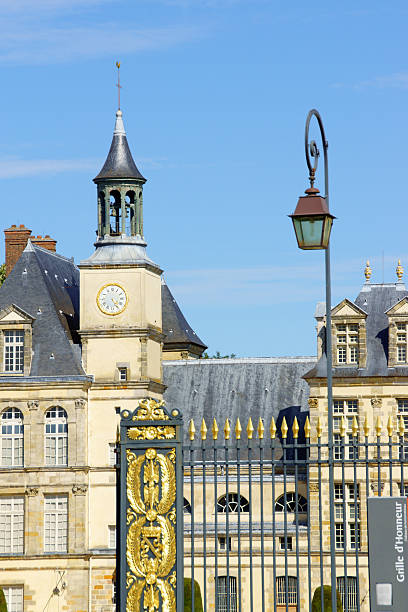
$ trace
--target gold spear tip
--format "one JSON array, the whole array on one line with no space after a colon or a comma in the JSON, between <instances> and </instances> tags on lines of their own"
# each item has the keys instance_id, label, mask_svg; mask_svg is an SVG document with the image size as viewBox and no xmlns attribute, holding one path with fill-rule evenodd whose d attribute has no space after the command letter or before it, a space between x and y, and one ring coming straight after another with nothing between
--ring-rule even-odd
<instances>
[{"instance_id":1,"label":"gold spear tip","mask_svg":"<svg viewBox=\"0 0 408 612\"><path fill-rule=\"evenodd\" d=\"M274 417L272 416L270 427L270 435L271 439L275 439L277 429Z\"/></svg>"},{"instance_id":2,"label":"gold spear tip","mask_svg":"<svg viewBox=\"0 0 408 612\"><path fill-rule=\"evenodd\" d=\"M297 417L295 415L293 422L292 428L293 438L296 439L298 438L299 428Z\"/></svg>"},{"instance_id":3,"label":"gold spear tip","mask_svg":"<svg viewBox=\"0 0 408 612\"><path fill-rule=\"evenodd\" d=\"M212 435L214 440L217 440L218 436L218 433L219 429L215 418L215 416L213 420L212 431Z\"/></svg>"},{"instance_id":4,"label":"gold spear tip","mask_svg":"<svg viewBox=\"0 0 408 612\"><path fill-rule=\"evenodd\" d=\"M344 416L341 416L340 425L340 435L341 437L345 437L346 429Z\"/></svg>"},{"instance_id":5,"label":"gold spear tip","mask_svg":"<svg viewBox=\"0 0 408 612\"><path fill-rule=\"evenodd\" d=\"M322 424L321 417L318 417L317 425L316 429L318 438L320 438L322 434Z\"/></svg>"},{"instance_id":6,"label":"gold spear tip","mask_svg":"<svg viewBox=\"0 0 408 612\"><path fill-rule=\"evenodd\" d=\"M264 435L264 426L262 418L259 418L258 426L257 431L258 431L258 435L259 439L263 439Z\"/></svg>"},{"instance_id":7,"label":"gold spear tip","mask_svg":"<svg viewBox=\"0 0 408 612\"><path fill-rule=\"evenodd\" d=\"M201 434L201 438L202 440L206 440L207 434L207 428L206 423L204 418L203 417L200 430Z\"/></svg>"},{"instance_id":8,"label":"gold spear tip","mask_svg":"<svg viewBox=\"0 0 408 612\"><path fill-rule=\"evenodd\" d=\"M252 439L254 429L251 417L249 417L249 418L246 430L248 439Z\"/></svg>"},{"instance_id":9,"label":"gold spear tip","mask_svg":"<svg viewBox=\"0 0 408 612\"><path fill-rule=\"evenodd\" d=\"M399 423L399 435L402 436L404 435L405 431L405 425L404 420L402 416L400 416Z\"/></svg>"},{"instance_id":10,"label":"gold spear tip","mask_svg":"<svg viewBox=\"0 0 408 612\"><path fill-rule=\"evenodd\" d=\"M225 422L224 429L224 435L226 440L228 440L230 437L230 432L231 430L230 425L228 417Z\"/></svg>"},{"instance_id":11,"label":"gold spear tip","mask_svg":"<svg viewBox=\"0 0 408 612\"><path fill-rule=\"evenodd\" d=\"M192 441L194 440L195 434L196 429L195 428L194 422L191 418L189 425L189 431L188 429L190 440Z\"/></svg>"},{"instance_id":12,"label":"gold spear tip","mask_svg":"<svg viewBox=\"0 0 408 612\"><path fill-rule=\"evenodd\" d=\"M366 265L364 272L365 277L367 282L369 282L370 278L372 274L372 270L370 266L369 260L367 260Z\"/></svg>"},{"instance_id":13,"label":"gold spear tip","mask_svg":"<svg viewBox=\"0 0 408 612\"><path fill-rule=\"evenodd\" d=\"M282 422L281 426L281 430L282 438L285 439L287 438L288 427L287 424L286 419L284 416Z\"/></svg>"},{"instance_id":14,"label":"gold spear tip","mask_svg":"<svg viewBox=\"0 0 408 612\"><path fill-rule=\"evenodd\" d=\"M309 417L307 415L304 427L305 438L307 439L311 437L310 436L311 429Z\"/></svg>"},{"instance_id":15,"label":"gold spear tip","mask_svg":"<svg viewBox=\"0 0 408 612\"><path fill-rule=\"evenodd\" d=\"M121 64L120 63L119 61L116 61L116 66L119 70Z\"/></svg>"},{"instance_id":16,"label":"gold spear tip","mask_svg":"<svg viewBox=\"0 0 408 612\"><path fill-rule=\"evenodd\" d=\"M382 429L382 426L380 416L378 415L376 420L376 424L375 428L377 436L378 437L380 437Z\"/></svg>"},{"instance_id":17,"label":"gold spear tip","mask_svg":"<svg viewBox=\"0 0 408 612\"><path fill-rule=\"evenodd\" d=\"M404 268L402 267L400 259L398 259L398 264L396 268L396 272L397 276L399 282L401 282L402 277L404 272Z\"/></svg>"},{"instance_id":18,"label":"gold spear tip","mask_svg":"<svg viewBox=\"0 0 408 612\"><path fill-rule=\"evenodd\" d=\"M365 437L368 437L370 432L370 427L369 427L367 415L366 414L364 425L364 433Z\"/></svg>"},{"instance_id":19,"label":"gold spear tip","mask_svg":"<svg viewBox=\"0 0 408 612\"><path fill-rule=\"evenodd\" d=\"M236 438L238 441L241 437L242 428L239 417L238 417L236 422L235 431Z\"/></svg>"},{"instance_id":20,"label":"gold spear tip","mask_svg":"<svg viewBox=\"0 0 408 612\"><path fill-rule=\"evenodd\" d=\"M352 425L352 433L353 437L356 437L358 433L359 429L359 427L357 419L355 415L353 416Z\"/></svg>"},{"instance_id":21,"label":"gold spear tip","mask_svg":"<svg viewBox=\"0 0 408 612\"><path fill-rule=\"evenodd\" d=\"M387 428L388 436L391 437L392 437L393 432L394 428L393 424L393 420L391 416L392 415L389 415L387 423Z\"/></svg>"}]
</instances>

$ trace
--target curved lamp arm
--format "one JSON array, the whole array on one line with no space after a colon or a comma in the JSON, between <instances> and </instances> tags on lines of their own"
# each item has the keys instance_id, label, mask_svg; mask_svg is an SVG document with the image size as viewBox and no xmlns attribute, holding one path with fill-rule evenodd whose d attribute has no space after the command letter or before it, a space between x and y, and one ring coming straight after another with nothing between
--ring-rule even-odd
<instances>
[{"instance_id":1,"label":"curved lamp arm","mask_svg":"<svg viewBox=\"0 0 408 612\"><path fill-rule=\"evenodd\" d=\"M321 116L316 109L311 109L307 116L305 127L305 152L306 160L309 171L309 178L312 187L315 180L315 174L317 169L320 152L315 141L313 140L309 142L309 130L310 122L313 116L315 117L319 125L323 148L324 158L325 193L324 197L328 208L329 208L329 195L328 172L328 141L327 141ZM314 163L310 162L313 157Z\"/></svg>"}]
</instances>

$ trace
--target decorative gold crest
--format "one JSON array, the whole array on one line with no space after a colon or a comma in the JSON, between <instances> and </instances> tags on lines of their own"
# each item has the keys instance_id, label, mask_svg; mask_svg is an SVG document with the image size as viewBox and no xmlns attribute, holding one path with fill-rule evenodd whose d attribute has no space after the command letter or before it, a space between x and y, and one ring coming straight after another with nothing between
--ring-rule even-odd
<instances>
[{"instance_id":1,"label":"decorative gold crest","mask_svg":"<svg viewBox=\"0 0 408 612\"><path fill-rule=\"evenodd\" d=\"M136 413L132 418L133 421L144 420L169 420L169 416L165 413L165 410L161 407L165 405L165 401L157 401L153 399L144 399L139 402L139 407Z\"/></svg>"},{"instance_id":2,"label":"decorative gold crest","mask_svg":"<svg viewBox=\"0 0 408 612\"><path fill-rule=\"evenodd\" d=\"M144 427L133 427L128 429L128 437L133 440L143 440L166 439L171 439L175 438L176 434L175 427L169 426L148 426Z\"/></svg>"}]
</instances>

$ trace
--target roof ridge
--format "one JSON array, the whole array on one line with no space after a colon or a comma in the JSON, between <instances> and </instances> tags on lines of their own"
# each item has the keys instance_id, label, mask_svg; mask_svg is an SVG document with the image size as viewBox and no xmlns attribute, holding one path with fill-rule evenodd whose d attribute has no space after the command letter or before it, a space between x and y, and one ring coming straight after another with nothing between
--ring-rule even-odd
<instances>
[{"instance_id":1,"label":"roof ridge","mask_svg":"<svg viewBox=\"0 0 408 612\"><path fill-rule=\"evenodd\" d=\"M33 244L34 250L38 250L44 253L51 255L67 262L73 264L74 267L78 269L74 261L74 258L69 258L58 253L45 248L35 244Z\"/></svg>"},{"instance_id":2,"label":"roof ridge","mask_svg":"<svg viewBox=\"0 0 408 612\"><path fill-rule=\"evenodd\" d=\"M219 363L229 364L246 363L300 363L317 362L317 356L296 356L294 357L260 357L238 358L205 358L197 359L175 360L164 360L162 365L181 365L179 364L188 365L206 364Z\"/></svg>"}]
</instances>

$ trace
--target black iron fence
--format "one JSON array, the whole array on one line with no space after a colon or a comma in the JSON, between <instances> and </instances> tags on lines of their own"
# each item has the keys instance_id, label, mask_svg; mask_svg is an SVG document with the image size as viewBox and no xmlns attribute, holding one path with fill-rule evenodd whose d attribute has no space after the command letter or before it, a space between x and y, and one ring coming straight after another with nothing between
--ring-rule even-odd
<instances>
[{"instance_id":1,"label":"black iron fence","mask_svg":"<svg viewBox=\"0 0 408 612\"><path fill-rule=\"evenodd\" d=\"M335 415L333 455L334 467L334 542L330 537L327 425L318 419L311 425L307 417L301 432L296 418L288 425L284 417L278 432L273 418L266 432L263 421L258 422L256 432L250 419L244 432L238 419L233 432L227 418L222 433L214 420L209 433L203 420L198 436L194 422L190 423L188 434L189 442L183 446L184 490L184 576L192 611L241 612L266 611L281 612L312 610L312 601L318 599L322 611L330 598L331 575L335 572L338 595L344 612L369 612L368 552L366 507L368 497L375 495L404 495L408 449L403 418L389 418L385 431L378 416L376 423L359 423L356 416ZM335 568L331 563L332 546L335 551Z\"/></svg>"}]
</instances>

